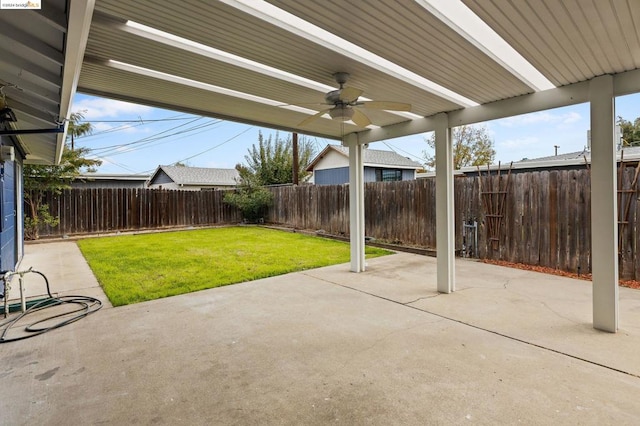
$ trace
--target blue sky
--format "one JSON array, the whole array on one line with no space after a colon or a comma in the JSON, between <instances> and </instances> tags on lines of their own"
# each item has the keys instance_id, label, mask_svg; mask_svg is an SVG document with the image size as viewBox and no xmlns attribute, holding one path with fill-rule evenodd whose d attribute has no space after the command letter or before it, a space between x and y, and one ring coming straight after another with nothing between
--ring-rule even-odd
<instances>
[{"instance_id":1,"label":"blue sky","mask_svg":"<svg viewBox=\"0 0 640 426\"><path fill-rule=\"evenodd\" d=\"M259 131L266 136L275 134L276 130L186 114L102 98L77 94L71 111L84 113L86 120L92 122L94 129L93 134L76 140L76 145L91 149L94 156L101 159L103 163L97 170L101 173L151 173L159 165L166 165L181 161L195 167L233 168L237 163L244 162L244 157L253 144L257 143ZM586 144L589 125L589 112L588 103L482 123L493 140L497 152L496 161L504 162L554 155L554 144L559 146L558 153L581 151ZM423 134L370 144L370 148L396 151L402 155L421 162L422 152L428 148ZM640 116L640 94L616 98L616 115L631 121ZM328 143L339 143L333 139L311 138L318 152Z\"/></svg>"}]
</instances>

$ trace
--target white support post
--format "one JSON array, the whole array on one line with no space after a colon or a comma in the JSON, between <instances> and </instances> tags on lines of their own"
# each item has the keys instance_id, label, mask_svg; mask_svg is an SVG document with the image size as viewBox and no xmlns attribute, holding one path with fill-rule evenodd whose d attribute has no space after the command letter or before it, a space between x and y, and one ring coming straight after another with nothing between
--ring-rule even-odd
<instances>
[{"instance_id":1,"label":"white support post","mask_svg":"<svg viewBox=\"0 0 640 426\"><path fill-rule=\"evenodd\" d=\"M455 291L455 239L453 175L453 153L451 135L451 131L447 114L443 113L435 117L437 121L435 128L436 185L436 215L437 275L437 290L441 293L450 293Z\"/></svg>"},{"instance_id":2,"label":"white support post","mask_svg":"<svg viewBox=\"0 0 640 426\"><path fill-rule=\"evenodd\" d=\"M363 149L362 145L352 142L349 146L349 187L350 241L350 250L351 265L350 270L353 272L361 272L365 271L365 232L364 221L365 217L364 212L364 176Z\"/></svg>"},{"instance_id":3,"label":"white support post","mask_svg":"<svg viewBox=\"0 0 640 426\"><path fill-rule=\"evenodd\" d=\"M591 105L591 199L592 241L593 325L596 329L615 333L618 328L618 261L617 250L618 230L615 123L614 90L612 76L606 75L591 80L589 95Z\"/></svg>"}]
</instances>

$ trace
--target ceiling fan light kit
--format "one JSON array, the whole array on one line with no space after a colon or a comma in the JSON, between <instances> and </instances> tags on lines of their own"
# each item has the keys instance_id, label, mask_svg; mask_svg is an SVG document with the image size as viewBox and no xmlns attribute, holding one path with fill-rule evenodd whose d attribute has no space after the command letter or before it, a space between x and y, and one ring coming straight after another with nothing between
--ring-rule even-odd
<instances>
[{"instance_id":1,"label":"ceiling fan light kit","mask_svg":"<svg viewBox=\"0 0 640 426\"><path fill-rule=\"evenodd\" d=\"M350 107L346 106L337 106L328 111L332 119L342 121L347 121L351 120L354 114L354 110Z\"/></svg>"}]
</instances>

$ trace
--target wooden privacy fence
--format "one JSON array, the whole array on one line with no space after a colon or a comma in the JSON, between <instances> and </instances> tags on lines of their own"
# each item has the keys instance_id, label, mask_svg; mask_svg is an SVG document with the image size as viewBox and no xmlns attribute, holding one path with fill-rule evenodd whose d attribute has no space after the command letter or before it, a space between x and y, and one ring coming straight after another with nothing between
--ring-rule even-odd
<instances>
[{"instance_id":1,"label":"wooden privacy fence","mask_svg":"<svg viewBox=\"0 0 640 426\"><path fill-rule=\"evenodd\" d=\"M454 187L455 205L456 247L459 251L463 246L463 224L476 221L478 246L474 257L538 265L573 272L590 273L591 262L590 173L588 169L526 172L512 172L501 212L488 212L481 195L479 179L482 179L482 188L506 188L507 173L476 176L456 177ZM52 214L60 217L60 226L42 230L41 236L55 236L189 226L199 226L238 223L243 218L237 210L223 203L224 191L177 191L138 189L70 189L59 195L48 194L46 200ZM430 248L436 248L435 179L365 184L365 232L368 236L391 243ZM265 222L304 230L322 230L328 234L348 236L349 232L349 185L304 185L269 188L274 195L274 204L268 211ZM620 277L626 279L640 279L640 233L639 224L640 216L635 168L625 166L620 170L621 218L619 245ZM488 216L501 214L499 226L489 226Z\"/></svg>"},{"instance_id":2,"label":"wooden privacy fence","mask_svg":"<svg viewBox=\"0 0 640 426\"><path fill-rule=\"evenodd\" d=\"M51 215L60 217L60 224L55 228L46 227L40 232L41 237L139 230L188 226L199 226L238 223L241 219L241 214L234 208L223 203L224 191L184 191L136 189L93 188L89 189L73 188L64 191L60 194L47 193L43 202L48 204Z\"/></svg>"},{"instance_id":3,"label":"wooden privacy fence","mask_svg":"<svg viewBox=\"0 0 640 426\"><path fill-rule=\"evenodd\" d=\"M475 257L543 266L583 274L591 272L590 172L586 168L577 170L561 170L507 173L455 178L454 188L455 206L456 247L459 251L463 246L463 223L477 222L477 252ZM435 179L421 179L412 181L365 184L365 232L367 236L388 242L421 247L436 248ZM275 204L269 211L266 221L300 229L321 229L331 234L349 235L348 202L348 185L336 186L274 187ZM627 195L621 212L619 266L621 279L640 279L640 256L636 255L640 246L640 205L636 186L631 187L636 178L634 165L627 164L620 171L620 192ZM508 189L499 212L488 211L480 190L480 178L485 192L492 188ZM500 214L499 224L492 218Z\"/></svg>"}]
</instances>

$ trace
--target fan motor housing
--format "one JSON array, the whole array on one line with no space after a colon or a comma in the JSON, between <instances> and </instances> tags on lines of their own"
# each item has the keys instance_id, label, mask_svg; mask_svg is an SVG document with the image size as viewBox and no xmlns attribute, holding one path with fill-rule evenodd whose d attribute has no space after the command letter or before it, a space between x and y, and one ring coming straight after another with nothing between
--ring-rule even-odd
<instances>
[{"instance_id":1,"label":"fan motor housing","mask_svg":"<svg viewBox=\"0 0 640 426\"><path fill-rule=\"evenodd\" d=\"M329 104L336 104L341 103L340 97L342 89L339 89L328 92L325 96L325 101Z\"/></svg>"}]
</instances>

